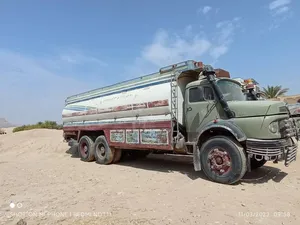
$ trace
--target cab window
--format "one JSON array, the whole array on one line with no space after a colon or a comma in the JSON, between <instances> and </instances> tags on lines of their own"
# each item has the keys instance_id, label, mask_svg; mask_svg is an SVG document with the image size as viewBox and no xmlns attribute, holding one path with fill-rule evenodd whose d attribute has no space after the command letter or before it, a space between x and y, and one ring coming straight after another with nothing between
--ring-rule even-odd
<instances>
[{"instance_id":1,"label":"cab window","mask_svg":"<svg viewBox=\"0 0 300 225\"><path fill-rule=\"evenodd\" d=\"M214 97L214 93L211 87L204 87L204 99L207 100L214 100L215 98Z\"/></svg>"},{"instance_id":2,"label":"cab window","mask_svg":"<svg viewBox=\"0 0 300 225\"><path fill-rule=\"evenodd\" d=\"M198 102L203 101L203 93L201 88L197 87L192 87L194 88L190 88L189 91L189 102L193 103L194 102Z\"/></svg>"},{"instance_id":3,"label":"cab window","mask_svg":"<svg viewBox=\"0 0 300 225\"><path fill-rule=\"evenodd\" d=\"M211 87L204 87L202 88L198 87L194 87L189 89L189 102L193 103L194 102L199 102L207 100L214 100L214 93Z\"/></svg>"}]
</instances>

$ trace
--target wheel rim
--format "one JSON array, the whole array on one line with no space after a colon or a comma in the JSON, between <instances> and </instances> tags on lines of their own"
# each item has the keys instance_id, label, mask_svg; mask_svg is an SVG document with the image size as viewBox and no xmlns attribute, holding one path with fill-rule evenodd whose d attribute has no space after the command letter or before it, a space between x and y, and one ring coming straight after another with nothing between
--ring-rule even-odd
<instances>
[{"instance_id":1,"label":"wheel rim","mask_svg":"<svg viewBox=\"0 0 300 225\"><path fill-rule=\"evenodd\" d=\"M97 156L101 159L105 159L106 155L106 153L105 146L102 144L98 144L96 150Z\"/></svg>"},{"instance_id":2,"label":"wheel rim","mask_svg":"<svg viewBox=\"0 0 300 225\"><path fill-rule=\"evenodd\" d=\"M215 148L211 150L208 155L208 165L211 171L217 175L223 175L227 173L231 170L231 159L227 151L221 148Z\"/></svg>"},{"instance_id":3,"label":"wheel rim","mask_svg":"<svg viewBox=\"0 0 300 225\"><path fill-rule=\"evenodd\" d=\"M87 157L88 153L88 147L86 143L84 141L80 146L81 155L85 158Z\"/></svg>"}]
</instances>

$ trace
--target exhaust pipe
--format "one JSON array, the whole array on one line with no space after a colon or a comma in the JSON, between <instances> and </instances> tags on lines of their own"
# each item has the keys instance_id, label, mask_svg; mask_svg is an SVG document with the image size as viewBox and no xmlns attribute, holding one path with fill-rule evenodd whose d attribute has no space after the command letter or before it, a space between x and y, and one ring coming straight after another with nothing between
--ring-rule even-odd
<instances>
[{"instance_id":1,"label":"exhaust pipe","mask_svg":"<svg viewBox=\"0 0 300 225\"><path fill-rule=\"evenodd\" d=\"M203 69L202 74L204 75L211 85L220 103L228 118L234 118L235 116L234 112L230 109L226 101L222 92L219 87L216 83L215 76L215 72L212 66L208 65L205 65Z\"/></svg>"}]
</instances>

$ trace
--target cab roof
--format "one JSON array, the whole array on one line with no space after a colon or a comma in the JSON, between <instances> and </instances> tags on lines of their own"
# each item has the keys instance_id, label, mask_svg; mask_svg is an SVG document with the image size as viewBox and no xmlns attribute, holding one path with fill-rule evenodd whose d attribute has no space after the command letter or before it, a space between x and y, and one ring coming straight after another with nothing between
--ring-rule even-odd
<instances>
[{"instance_id":1,"label":"cab roof","mask_svg":"<svg viewBox=\"0 0 300 225\"><path fill-rule=\"evenodd\" d=\"M187 88L195 86L203 85L205 84L209 84L209 82L204 78L202 79L201 79L191 82L186 85L186 89ZM239 85L241 84L237 81L227 77L218 77L217 76L216 81L221 80L227 80L235 83Z\"/></svg>"}]
</instances>

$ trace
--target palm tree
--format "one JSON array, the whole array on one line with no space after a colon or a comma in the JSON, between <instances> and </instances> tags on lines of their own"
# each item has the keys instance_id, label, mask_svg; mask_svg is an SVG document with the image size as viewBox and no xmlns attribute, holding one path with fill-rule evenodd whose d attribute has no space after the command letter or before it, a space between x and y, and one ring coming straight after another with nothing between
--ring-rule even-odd
<instances>
[{"instance_id":1,"label":"palm tree","mask_svg":"<svg viewBox=\"0 0 300 225\"><path fill-rule=\"evenodd\" d=\"M267 86L267 88L263 88L262 95L266 98L276 98L280 96L282 96L286 93L287 93L289 89L287 88L282 88L282 86Z\"/></svg>"}]
</instances>

